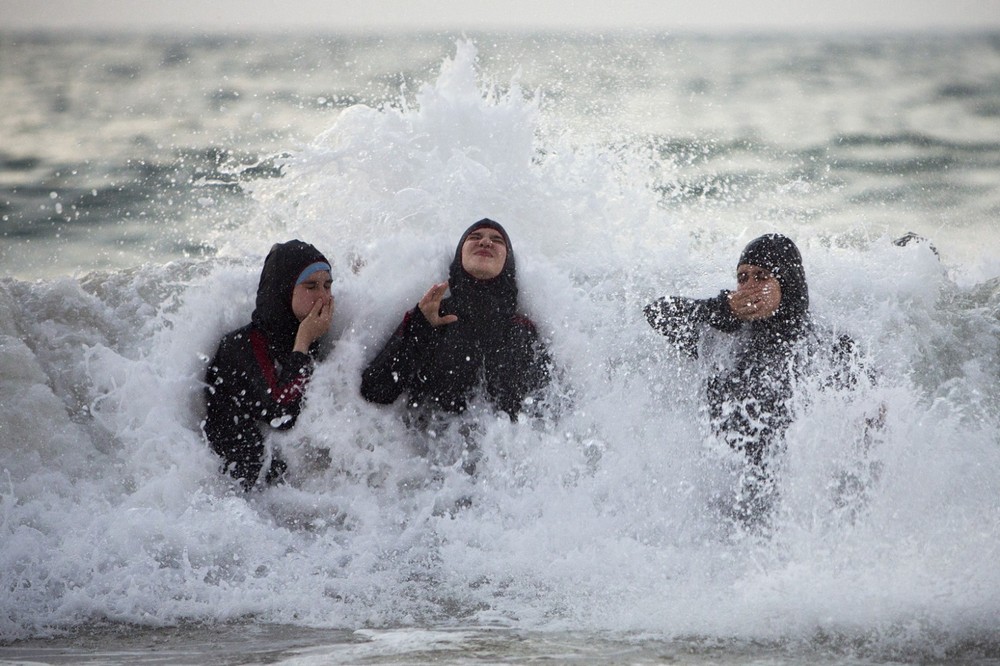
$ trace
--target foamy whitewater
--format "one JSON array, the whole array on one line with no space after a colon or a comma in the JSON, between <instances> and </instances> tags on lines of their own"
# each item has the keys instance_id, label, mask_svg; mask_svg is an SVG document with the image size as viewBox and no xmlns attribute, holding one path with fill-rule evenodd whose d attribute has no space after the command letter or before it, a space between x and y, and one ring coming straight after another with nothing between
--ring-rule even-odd
<instances>
[{"instance_id":1,"label":"foamy whitewater","mask_svg":"<svg viewBox=\"0 0 1000 666\"><path fill-rule=\"evenodd\" d=\"M313 140L277 150L264 177L238 166L203 179L194 217L206 254L76 275L0 279L0 640L13 647L28 638L193 626L326 630L342 647L296 653L299 663L474 656L494 630L493 660L518 659L520 642L554 636L602 661L628 646L687 646L693 654L731 645L741 655L763 644L808 662L819 653L878 660L995 659L1000 655L1000 272L995 195L969 233L942 227L940 236L901 247L891 241L912 227L841 218L812 224L832 199L864 196L804 167L802 178L754 185L767 192L732 205L701 206L707 190L731 185L724 173L706 176L698 156L649 141L587 137L546 111L546 91L481 76L474 44L460 40L431 79L384 105L347 104ZM814 315L826 329L852 335L879 376L877 385L843 393L805 385L778 474L780 497L773 535L749 534L728 517L724 500L738 478L742 459L712 435L701 405L705 367L678 357L644 320L641 306L663 294L706 296L732 285L736 259L747 240L772 230L789 234L803 251ZM363 367L430 284L443 279L460 231L482 216L500 220L510 232L518 259L522 304L549 343L556 369L544 419L511 421L502 415L479 422L484 461L474 479L457 466L434 470L401 420L402 406L367 405L357 393ZM290 463L289 484L245 495L223 476L201 433L201 378L220 335L248 322L262 260L271 243L292 238L311 241L333 261L335 308L332 355L316 370L298 426L271 439ZM886 425L866 438L863 423L882 408ZM235 201L224 193L234 180L247 196Z\"/></svg>"}]
</instances>

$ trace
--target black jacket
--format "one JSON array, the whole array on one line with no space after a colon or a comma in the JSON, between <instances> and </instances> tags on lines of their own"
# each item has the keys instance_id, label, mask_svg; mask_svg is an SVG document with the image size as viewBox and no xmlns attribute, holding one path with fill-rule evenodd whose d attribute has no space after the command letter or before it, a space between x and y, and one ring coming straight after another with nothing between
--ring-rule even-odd
<instances>
[{"instance_id":1,"label":"black jacket","mask_svg":"<svg viewBox=\"0 0 1000 666\"><path fill-rule=\"evenodd\" d=\"M781 285L782 297L777 311L768 319L742 322L733 314L728 301L728 291L722 291L717 297L706 299L664 297L646 306L645 313L650 325L673 342L678 349L694 358L698 358L704 331L713 329L732 337L725 354L719 357L707 385L707 405L713 429L733 447L744 452L752 463L763 466L766 454L783 435L792 418L790 401L796 380L809 371L811 354L827 344L823 343L808 314L808 291L800 254L790 240L780 235L766 235L750 243L738 262L770 269ZM829 378L830 383L849 384L856 380L848 360L853 354L853 342L845 336L828 345L838 369Z\"/></svg>"},{"instance_id":2,"label":"black jacket","mask_svg":"<svg viewBox=\"0 0 1000 666\"><path fill-rule=\"evenodd\" d=\"M292 427L299 413L306 383L312 372L321 341L313 343L308 354L292 351L299 323L291 308L291 298L297 277L310 264L328 261L313 246L297 240L273 246L266 259L261 275L251 323L224 336L206 372L205 381L206 418L202 426L211 448L222 457L224 469L249 490L259 479L265 457L264 432L270 428L285 429ZM265 481L274 482L284 470L285 463L275 456Z\"/></svg>"},{"instance_id":3,"label":"black jacket","mask_svg":"<svg viewBox=\"0 0 1000 666\"><path fill-rule=\"evenodd\" d=\"M514 315L506 319L493 321L487 326L478 326L466 321L460 313L458 322L432 328L418 307L410 311L380 352L364 371L361 388L362 396L369 401L382 404L393 403L403 392L407 392L407 404L411 409L455 413L464 412L468 401L478 389L497 408L514 417L522 411L524 400L542 389L548 382L548 355L539 340L534 324L526 318ZM441 315L458 313L446 298L441 307Z\"/></svg>"},{"instance_id":4,"label":"black jacket","mask_svg":"<svg viewBox=\"0 0 1000 666\"><path fill-rule=\"evenodd\" d=\"M408 407L420 411L458 413L465 411L469 399L479 391L497 408L514 417L522 411L525 399L540 391L549 381L549 358L532 321L516 313L516 287L513 252L506 233L500 225L489 220L480 220L463 234L450 269L449 282L451 296L442 301L440 314L458 316L457 322L432 327L418 307L408 312L397 329L363 373L361 395L370 402L391 404L405 391ZM489 281L476 280L461 268L461 247L469 233L484 226L500 230L507 242L507 261L500 275Z\"/></svg>"},{"instance_id":5,"label":"black jacket","mask_svg":"<svg viewBox=\"0 0 1000 666\"><path fill-rule=\"evenodd\" d=\"M253 323L223 337L206 373L205 395L207 410L204 431L213 450L223 458L225 470L249 489L258 480L264 461L264 428L288 429L292 427L299 413L306 383L313 371L313 358L307 354L277 350L270 345L266 334ZM271 467L269 482L282 471L282 462ZM277 361L276 352L281 353L282 362Z\"/></svg>"},{"instance_id":6,"label":"black jacket","mask_svg":"<svg viewBox=\"0 0 1000 666\"><path fill-rule=\"evenodd\" d=\"M707 403L713 429L724 437L731 446L746 453L749 459L756 464L762 463L764 453L790 422L788 404L798 364L796 344L800 337L784 338L735 319L728 305L727 291L715 298L700 300L665 296L646 307L645 313L652 327L671 340L685 354L698 358L701 337L707 326L733 336L728 357L720 361L707 384Z\"/></svg>"}]
</instances>

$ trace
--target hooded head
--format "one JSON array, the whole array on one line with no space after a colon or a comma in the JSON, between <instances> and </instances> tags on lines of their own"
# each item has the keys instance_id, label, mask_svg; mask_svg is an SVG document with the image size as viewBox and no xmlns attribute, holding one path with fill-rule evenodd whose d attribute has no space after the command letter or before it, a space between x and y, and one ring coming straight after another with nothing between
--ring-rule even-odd
<instances>
[{"instance_id":1,"label":"hooded head","mask_svg":"<svg viewBox=\"0 0 1000 666\"><path fill-rule=\"evenodd\" d=\"M808 289L801 254L793 242L785 236L778 234L766 234L753 240L744 249L736 266L747 264L766 269L775 277L781 288L781 299L778 308L770 319L775 323L804 323L808 311L809 303Z\"/></svg>"},{"instance_id":2,"label":"hooded head","mask_svg":"<svg viewBox=\"0 0 1000 666\"><path fill-rule=\"evenodd\" d=\"M456 249L454 257L449 269L449 287L453 297L463 301L468 298L483 299L490 303L489 309L511 314L515 311L518 290L516 282L514 253L509 236L504 228L499 223L484 217L473 224L463 233ZM500 273L492 279L482 280L475 278L464 269L462 261L462 250L469 235L475 231L484 228L494 229L503 236L506 247L506 259Z\"/></svg>"},{"instance_id":3,"label":"hooded head","mask_svg":"<svg viewBox=\"0 0 1000 666\"><path fill-rule=\"evenodd\" d=\"M292 309L292 294L296 284L316 270L330 270L329 260L313 246L298 239L273 245L266 258L261 272L256 299L256 306L252 316L252 322L266 333L272 346L281 349L291 349L298 328L299 322Z\"/></svg>"}]
</instances>

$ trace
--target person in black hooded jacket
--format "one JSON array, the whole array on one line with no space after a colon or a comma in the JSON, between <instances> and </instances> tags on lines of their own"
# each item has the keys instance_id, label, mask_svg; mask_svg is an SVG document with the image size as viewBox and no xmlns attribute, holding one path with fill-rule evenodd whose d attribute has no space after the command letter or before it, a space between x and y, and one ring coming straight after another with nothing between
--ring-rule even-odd
<instances>
[{"instance_id":1,"label":"person in black hooded jacket","mask_svg":"<svg viewBox=\"0 0 1000 666\"><path fill-rule=\"evenodd\" d=\"M304 391L320 349L320 341L329 329L334 307L331 292L331 266L325 257L313 246L298 239L272 246L264 262L256 295L256 305L249 324L225 335L207 369L205 380L206 418L202 426L211 447L223 460L223 469L249 490L259 483L266 457L264 434L268 428L287 429L293 426L299 413ZM273 483L282 479L287 464L275 453L262 482Z\"/></svg>"},{"instance_id":2,"label":"person in black hooded jacket","mask_svg":"<svg viewBox=\"0 0 1000 666\"><path fill-rule=\"evenodd\" d=\"M703 350L702 336L710 328L732 337L707 384L707 407L713 429L732 447L744 453L748 461L738 514L748 521L767 511L774 491L766 465L792 419L790 402L796 381L807 369L810 354L822 344L809 315L809 294L801 254L791 239L779 234L768 234L752 240L743 251L737 265L737 290L723 290L718 296L706 299L663 297L646 306L645 314L651 326L672 341L680 351L696 359ZM845 335L829 345L835 369L827 381L841 385L852 385L858 379L849 360L853 353L853 342Z\"/></svg>"},{"instance_id":3,"label":"person in black hooded jacket","mask_svg":"<svg viewBox=\"0 0 1000 666\"><path fill-rule=\"evenodd\" d=\"M539 392L549 381L549 358L532 321L517 312L517 287L514 255L509 236L501 225L489 219L482 219L469 227L462 235L449 270L449 280L432 286L413 309L406 313L401 324L362 374L361 394L367 401L389 405L405 392L409 409L420 415L465 413L470 398L478 391L497 409L507 413L513 420L523 411L526 400ZM443 297L450 288L450 298Z\"/></svg>"}]
</instances>

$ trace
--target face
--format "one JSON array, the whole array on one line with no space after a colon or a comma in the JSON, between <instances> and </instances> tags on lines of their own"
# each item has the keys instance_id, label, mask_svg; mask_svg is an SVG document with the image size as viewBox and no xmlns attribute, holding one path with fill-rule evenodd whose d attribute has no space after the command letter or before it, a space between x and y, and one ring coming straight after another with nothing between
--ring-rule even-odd
<instances>
[{"instance_id":1,"label":"face","mask_svg":"<svg viewBox=\"0 0 1000 666\"><path fill-rule=\"evenodd\" d=\"M486 280L497 277L501 272L505 264L507 256L507 248L502 233L486 226L475 230L470 233L463 244L461 253L462 265L465 271L477 279Z\"/></svg>"},{"instance_id":2,"label":"face","mask_svg":"<svg viewBox=\"0 0 1000 666\"><path fill-rule=\"evenodd\" d=\"M745 311L743 318L750 320L764 319L773 315L780 305L781 297L781 288L777 279L766 269L754 265L742 264L737 268L737 289L732 299Z\"/></svg>"},{"instance_id":3,"label":"face","mask_svg":"<svg viewBox=\"0 0 1000 666\"><path fill-rule=\"evenodd\" d=\"M293 288L291 307L293 312L300 323L309 314L317 301L323 300L327 303L332 302L331 290L332 282L332 277L329 271L321 270L313 273L304 281Z\"/></svg>"}]
</instances>

